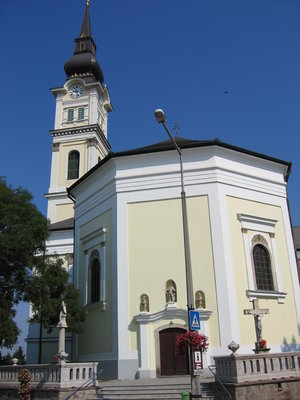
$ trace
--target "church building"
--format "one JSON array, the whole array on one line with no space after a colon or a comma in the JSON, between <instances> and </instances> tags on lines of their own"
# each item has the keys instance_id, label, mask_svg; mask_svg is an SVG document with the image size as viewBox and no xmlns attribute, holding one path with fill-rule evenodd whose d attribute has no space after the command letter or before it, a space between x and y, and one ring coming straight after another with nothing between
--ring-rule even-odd
<instances>
[{"instance_id":1,"label":"church building","mask_svg":"<svg viewBox=\"0 0 300 400\"><path fill-rule=\"evenodd\" d=\"M96 59L96 46L92 37L88 3L87 4L80 34L75 40L74 56L65 63L66 81L62 87L51 89L56 101L55 127L50 133L53 139L50 187L47 195L51 234L47 244L49 254L56 253L63 257L71 279L80 292L80 301L86 313L83 332L68 338L68 351L73 362L98 361L104 378L140 378L189 373L187 357L177 350L176 341L177 335L188 330L185 258L182 222L180 164L178 154L171 140L120 152L112 152L108 140L108 113L113 111L101 68ZM252 309L259 314L260 334L272 353L299 349L300 296L294 247L287 198L287 184L291 166L288 162L231 145L218 140L190 140L176 137L176 142L182 152L190 247L194 306L200 313L200 332L208 336L209 346L204 356L204 368L214 363L214 356L231 354L227 346L233 341L240 345L239 354L253 354L257 335ZM55 334L43 334L43 362L50 362L58 346ZM36 327L31 325L27 341L28 362L36 362L38 337Z\"/></svg>"}]
</instances>

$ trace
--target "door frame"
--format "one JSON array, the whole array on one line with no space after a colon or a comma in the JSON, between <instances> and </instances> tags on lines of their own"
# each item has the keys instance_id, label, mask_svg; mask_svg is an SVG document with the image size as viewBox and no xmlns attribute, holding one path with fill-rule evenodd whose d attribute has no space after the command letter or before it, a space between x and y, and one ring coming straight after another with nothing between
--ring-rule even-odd
<instances>
[{"instance_id":1,"label":"door frame","mask_svg":"<svg viewBox=\"0 0 300 400\"><path fill-rule=\"evenodd\" d=\"M162 376L161 373L160 351L160 344L159 335L161 331L172 328L179 328L185 330L183 331L187 331L187 325L177 324L179 323L172 323L171 321L171 323L163 325L154 330L155 348L155 356L156 372L157 376Z\"/></svg>"}]
</instances>

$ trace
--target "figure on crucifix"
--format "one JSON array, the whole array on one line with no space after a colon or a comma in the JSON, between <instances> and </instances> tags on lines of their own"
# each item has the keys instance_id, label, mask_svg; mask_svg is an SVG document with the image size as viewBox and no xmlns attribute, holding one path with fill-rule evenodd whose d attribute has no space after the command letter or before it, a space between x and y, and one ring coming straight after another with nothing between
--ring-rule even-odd
<instances>
[{"instance_id":1,"label":"figure on crucifix","mask_svg":"<svg viewBox=\"0 0 300 400\"><path fill-rule=\"evenodd\" d=\"M258 303L258 299L256 299L252 301L253 305L253 309L245 309L244 311L244 315L251 315L254 317L255 329L256 333L255 352L258 352L262 350L260 343L261 343L262 339L262 318L265 314L269 314L269 309L260 309Z\"/></svg>"}]
</instances>

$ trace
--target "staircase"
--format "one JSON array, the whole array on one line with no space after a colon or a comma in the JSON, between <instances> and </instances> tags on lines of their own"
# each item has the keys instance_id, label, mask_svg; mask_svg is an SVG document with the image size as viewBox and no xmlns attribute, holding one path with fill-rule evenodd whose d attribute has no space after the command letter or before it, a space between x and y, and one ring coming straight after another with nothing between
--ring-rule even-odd
<instances>
[{"instance_id":1,"label":"staircase","mask_svg":"<svg viewBox=\"0 0 300 400\"><path fill-rule=\"evenodd\" d=\"M177 376L175 377L148 379L143 379L131 381L127 380L121 381L100 381L101 388L99 391L98 397L92 399L113 400L155 400L162 399L167 400L182 399L181 393L190 391L190 376ZM214 390L214 378L205 376L201 379L202 399L211 400L217 400L218 398L216 393ZM90 398L86 400L93 400Z\"/></svg>"}]
</instances>

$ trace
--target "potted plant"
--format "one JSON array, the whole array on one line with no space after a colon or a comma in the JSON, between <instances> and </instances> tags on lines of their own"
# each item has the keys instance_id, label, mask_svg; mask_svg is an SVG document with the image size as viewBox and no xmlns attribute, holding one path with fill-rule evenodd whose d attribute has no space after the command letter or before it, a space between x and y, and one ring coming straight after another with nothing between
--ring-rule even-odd
<instances>
[{"instance_id":1,"label":"potted plant","mask_svg":"<svg viewBox=\"0 0 300 400\"><path fill-rule=\"evenodd\" d=\"M267 341L264 339L260 339L259 343L259 347L262 349L266 349L267 347Z\"/></svg>"},{"instance_id":2,"label":"potted plant","mask_svg":"<svg viewBox=\"0 0 300 400\"><path fill-rule=\"evenodd\" d=\"M31 378L31 374L29 370L25 368L24 368L20 370L18 374L18 380L20 383L19 390L18 388L19 398L21 400L30 400L30 395L31 389L30 384Z\"/></svg>"}]
</instances>

